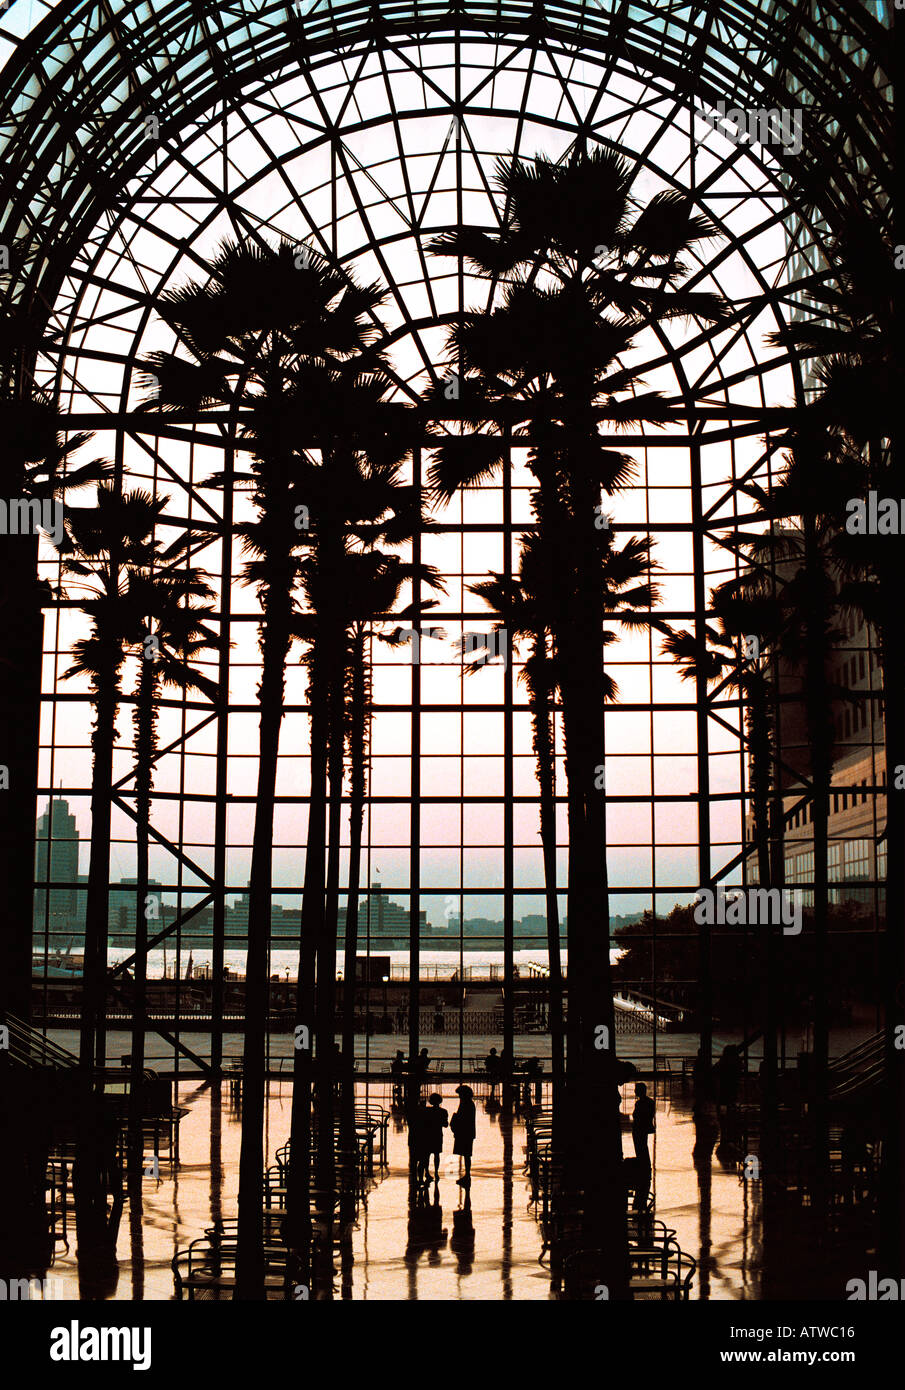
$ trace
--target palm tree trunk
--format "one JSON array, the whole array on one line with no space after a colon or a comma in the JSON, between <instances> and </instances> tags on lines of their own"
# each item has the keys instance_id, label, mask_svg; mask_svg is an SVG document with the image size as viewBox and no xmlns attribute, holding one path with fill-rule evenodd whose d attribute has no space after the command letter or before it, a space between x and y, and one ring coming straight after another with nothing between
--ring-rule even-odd
<instances>
[{"instance_id":1,"label":"palm tree trunk","mask_svg":"<svg viewBox=\"0 0 905 1390\"><path fill-rule=\"evenodd\" d=\"M83 1009L79 1060L86 1069L105 1066L105 1030L104 1026L109 887L110 843L112 808L113 753L116 715L119 696L116 671L111 671L98 685L95 700L95 725L92 735L93 766L92 773L90 859L87 890Z\"/></svg>"},{"instance_id":2,"label":"palm tree trunk","mask_svg":"<svg viewBox=\"0 0 905 1390\"><path fill-rule=\"evenodd\" d=\"M93 763L92 767L91 832L84 961L80 1061L86 1077L83 1108L79 1121L74 1186L78 1228L86 1247L101 1239L106 1215L106 1196L103 1185L104 1149L100 1103L93 1082L94 1065L103 1066L105 1048L103 1025L105 1001L107 922L109 879L112 770L118 689L114 670L98 685L95 698L95 725L92 734Z\"/></svg>"},{"instance_id":3,"label":"palm tree trunk","mask_svg":"<svg viewBox=\"0 0 905 1390\"><path fill-rule=\"evenodd\" d=\"M557 648L563 659L560 667L570 813L570 851L568 905L569 957L569 1124L577 1152L589 1236L604 1253L603 1278L612 1299L628 1298L628 1251L615 1049L615 1015L610 962L605 780L599 777L605 761L603 651L603 603L593 531L596 500L591 487L588 498L576 497L576 513L591 533L583 536L581 524L575 528L573 570L577 600L557 636ZM579 946L577 974L573 948Z\"/></svg>"},{"instance_id":4,"label":"palm tree trunk","mask_svg":"<svg viewBox=\"0 0 905 1390\"><path fill-rule=\"evenodd\" d=\"M759 670L744 684L749 703L750 723L754 831L760 887L772 887L770 805L772 758L769 703L765 675ZM765 927L764 960L764 1069L761 1096L765 1158L775 1152L773 1142L777 1109L777 976L776 967L777 925L770 921L769 914Z\"/></svg>"},{"instance_id":5,"label":"palm tree trunk","mask_svg":"<svg viewBox=\"0 0 905 1390\"><path fill-rule=\"evenodd\" d=\"M261 1301L264 1297L263 1220L263 1135L266 1081L264 1073L269 992L267 966L271 922L273 825L280 729L283 711L285 665L288 646L289 595L270 592L267 599L262 647L262 675L259 690L260 717L259 762L249 893L242 1092L242 1125L239 1173L236 1299Z\"/></svg>"},{"instance_id":6,"label":"palm tree trunk","mask_svg":"<svg viewBox=\"0 0 905 1390\"><path fill-rule=\"evenodd\" d=\"M329 808L327 846L327 868L324 915L317 959L317 1048L318 1070L317 1109L318 1118L317 1183L326 1230L325 1253L332 1251L334 1199L336 1188L336 1163L334 1134L336 1062L335 1054L336 968L342 803L344 772L344 708L342 675L334 667L335 679L331 681L328 753L328 780Z\"/></svg>"},{"instance_id":7,"label":"palm tree trunk","mask_svg":"<svg viewBox=\"0 0 905 1390\"><path fill-rule=\"evenodd\" d=\"M537 665L538 674L532 681L530 693L539 798L540 832L544 870L549 980L549 1029L551 1037L551 1065L554 1114L560 1102L564 1075L563 988L557 882L556 807L555 802L555 755L550 688L545 678L544 669L549 659L544 636L540 635L534 638L532 663Z\"/></svg>"},{"instance_id":8,"label":"palm tree trunk","mask_svg":"<svg viewBox=\"0 0 905 1390\"><path fill-rule=\"evenodd\" d=\"M349 724L350 776L350 842L348 887L345 926L342 1053L343 1057L343 1100L341 1113L342 1147L348 1154L355 1145L355 1113L354 1066L357 944L360 879L366 773L367 725L367 674L363 632L355 635L351 669Z\"/></svg>"},{"instance_id":9,"label":"palm tree trunk","mask_svg":"<svg viewBox=\"0 0 905 1390\"><path fill-rule=\"evenodd\" d=\"M310 794L302 907L296 1008L290 1154L287 1199L287 1241L295 1255L298 1282L310 1289L311 1214L310 1210L312 1062L314 1027L316 955L324 908L326 814L327 735L327 685L322 675L320 654L316 647L311 654L310 707Z\"/></svg>"},{"instance_id":10,"label":"palm tree trunk","mask_svg":"<svg viewBox=\"0 0 905 1390\"><path fill-rule=\"evenodd\" d=\"M154 705L156 681L153 659L141 660L137 705L135 717L136 738L136 917L135 960L132 1007L131 1072L129 1106L129 1157L131 1166L140 1165L142 1157L142 1094L147 1003L147 946L148 940L147 907L149 868L149 830L154 739Z\"/></svg>"}]
</instances>

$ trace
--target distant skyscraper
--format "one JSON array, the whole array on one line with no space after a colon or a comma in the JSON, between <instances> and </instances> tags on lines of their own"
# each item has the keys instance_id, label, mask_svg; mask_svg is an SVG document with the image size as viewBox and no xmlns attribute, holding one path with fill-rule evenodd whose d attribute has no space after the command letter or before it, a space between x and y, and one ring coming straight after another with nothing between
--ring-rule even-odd
<instances>
[{"instance_id":1,"label":"distant skyscraper","mask_svg":"<svg viewBox=\"0 0 905 1390\"><path fill-rule=\"evenodd\" d=\"M114 935L122 935L134 941L137 916L136 878L121 878L117 886L110 886L108 905L108 931ZM162 885L156 879L149 879L147 885L147 898L155 901L148 903L147 919L149 935L159 931L164 924L164 914L162 900Z\"/></svg>"},{"instance_id":2,"label":"distant skyscraper","mask_svg":"<svg viewBox=\"0 0 905 1390\"><path fill-rule=\"evenodd\" d=\"M51 799L47 810L38 818L36 834L35 877L38 885L48 882L67 885L49 890L49 911L51 927L76 926L78 895L75 885L79 882L79 837L75 820L65 799ZM37 929L43 929L48 905L48 891L39 886L35 889L34 906L34 923Z\"/></svg>"}]
</instances>

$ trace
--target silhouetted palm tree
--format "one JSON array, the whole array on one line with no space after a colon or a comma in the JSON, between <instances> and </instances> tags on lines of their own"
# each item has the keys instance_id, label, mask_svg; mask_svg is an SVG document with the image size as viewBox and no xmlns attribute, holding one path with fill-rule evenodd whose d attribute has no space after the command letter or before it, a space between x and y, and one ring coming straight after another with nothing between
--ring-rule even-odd
<instances>
[{"instance_id":1,"label":"silhouetted palm tree","mask_svg":"<svg viewBox=\"0 0 905 1390\"><path fill-rule=\"evenodd\" d=\"M334 1156L335 1014L335 992L340 876L340 838L347 724L346 694L350 671L349 645L355 628L374 600L362 578L369 578L376 584L393 570L394 562L375 547L407 541L421 520L416 490L402 480L399 464L408 447L403 414L385 401L386 383L374 373L354 378L321 378L318 383L320 461L305 458L299 462L299 486L308 499L307 551L300 570L308 612L297 620L293 632L307 642L311 723L312 773L305 894L309 895L311 878L323 884L324 902L317 948L317 1191L322 1210L325 1250L330 1249L335 1176ZM320 879L324 845L315 838L325 819L323 800L328 797L326 880ZM303 1116L294 1107L290 1155L302 1142ZM345 1058L347 1079L354 1058Z\"/></svg>"},{"instance_id":2,"label":"silhouetted palm tree","mask_svg":"<svg viewBox=\"0 0 905 1390\"><path fill-rule=\"evenodd\" d=\"M608 1250L610 1296L626 1296L625 1223L617 1198L621 1145L613 1096L617 1075L613 1046L599 1048L600 1038L616 1039L609 957L609 901L606 862L603 665L590 655L602 648L604 601L597 575L602 493L612 494L631 479L632 461L606 444L599 424L660 423L669 413L658 393L616 397L639 386L638 373L621 363L639 330L681 316L718 322L728 311L719 296L682 290L681 252L714 231L706 220L692 213L690 198L672 192L657 195L633 219L632 168L619 154L576 147L569 161L500 161L496 180L504 202L500 234L465 228L434 240L431 250L461 257L490 281L490 302L499 279L509 277L499 305L485 314L470 314L450 334L451 362L459 375L462 419L527 421L539 519L548 525L562 579L558 612L553 618L567 762L569 837L569 1073L576 1079L575 1112L593 1117L588 1147L601 1160L597 1185L607 1209L595 1243ZM435 462L433 483L441 498L488 475L502 456L501 441L485 438L480 452L464 440L448 443Z\"/></svg>"},{"instance_id":3,"label":"silhouetted palm tree","mask_svg":"<svg viewBox=\"0 0 905 1390\"><path fill-rule=\"evenodd\" d=\"M530 648L521 673L528 689L539 796L540 830L544 865L548 952L551 981L550 997L554 1110L561 1099L563 1063L562 976L560 952L556 852L554 704L559 691L555 619L558 607L557 591L562 578L552 560L561 548L551 544L542 521L538 530L523 537L517 576L492 573L490 579L469 587L471 592L482 598L496 617L494 632L508 634L513 645L526 640ZM598 578L608 618L615 618L629 628L659 623L648 613L659 597L658 587L649 580L653 568L650 541L632 537L617 549L609 525L598 532ZM603 671L602 687L606 701L612 702L618 697L618 686L610 674ZM490 649L490 642L470 634L470 650ZM604 648L616 640L616 633L607 628L600 637ZM478 655L466 667L474 673L487 659Z\"/></svg>"},{"instance_id":4,"label":"silhouetted palm tree","mask_svg":"<svg viewBox=\"0 0 905 1390\"><path fill-rule=\"evenodd\" d=\"M122 697L121 676L127 645L141 640L140 616L130 600L129 585L133 572L151 567L156 552L155 531L166 503L139 489L124 494L104 483L98 487L94 506L70 509L68 520L69 535L63 542L62 570L68 593L80 592L77 607L90 618L91 634L73 644L73 661L65 677L88 677L95 711L92 749L91 832L87 898L80 1059L85 1068L105 1065L105 1000L113 762L117 711Z\"/></svg>"},{"instance_id":5,"label":"silhouetted palm tree","mask_svg":"<svg viewBox=\"0 0 905 1390\"><path fill-rule=\"evenodd\" d=\"M372 700L372 669L370 647L375 639L396 647L406 640L399 628L387 632L386 624L394 619L413 619L414 607L395 612L402 588L415 577L415 568L397 555L376 550L358 551L348 555L349 581L347 591L354 605L347 630L347 661L345 679L346 734L349 790L349 848L347 898L345 916L343 1013L342 1036L343 1082L341 1116L341 1145L345 1155L353 1152L355 1141L354 1055L359 901L364 810L368 781ZM421 566L419 573L421 583L436 589L444 587L432 567ZM433 600L422 601L422 610L433 606Z\"/></svg>"},{"instance_id":6,"label":"silhouetted palm tree","mask_svg":"<svg viewBox=\"0 0 905 1390\"><path fill-rule=\"evenodd\" d=\"M3 449L3 494L10 512L0 551L0 766L4 769L5 785L0 801L0 871L5 888L5 918L0 934L0 1007L26 1018L30 1009L33 908L33 846L37 791L39 726L43 633L43 612L49 598L48 586L38 578L38 534L35 513L48 504L53 508L52 526L66 517L66 496L109 475L112 466L99 459L79 465L72 460L93 436L83 433L67 434L58 406L38 390L18 398L5 370L8 356L21 348L20 325L7 318L0 320L0 373L4 378L0 403L0 437ZM14 518L11 509L20 503L25 512Z\"/></svg>"},{"instance_id":7,"label":"silhouetted palm tree","mask_svg":"<svg viewBox=\"0 0 905 1390\"><path fill-rule=\"evenodd\" d=\"M704 648L691 630L669 630L661 649L676 661L683 680L697 680L701 674L708 685L715 685L714 697L727 687L735 688L741 697L746 728L751 780L753 835L759 882L766 886L772 880L769 804L774 783L775 733L773 717L771 642L779 616L776 600L768 594L749 598L735 592L731 582L712 591L710 609L717 627L706 624ZM745 649L746 636L751 646Z\"/></svg>"},{"instance_id":8,"label":"silhouetted palm tree","mask_svg":"<svg viewBox=\"0 0 905 1390\"><path fill-rule=\"evenodd\" d=\"M809 429L787 434L786 467L777 486L768 493L753 483L745 489L761 502L760 518L771 525L762 534L736 536L732 542L748 560L740 576L723 587L727 596L774 602L777 618L773 637L780 659L800 682L797 694L804 714L811 788L814 864L813 878L814 980L813 996L815 1100L813 1108L818 1187L825 1201L829 1159L828 1104L829 1070L829 1004L827 988L829 893L829 862L828 851L829 799L836 753L832 701L842 693L830 677L832 650L844 635L837 623L849 600L833 557L835 530L811 505L811 496L826 475L828 464L820 433ZM796 518L798 524L777 524Z\"/></svg>"},{"instance_id":9,"label":"silhouetted palm tree","mask_svg":"<svg viewBox=\"0 0 905 1390\"><path fill-rule=\"evenodd\" d=\"M896 309L900 271L896 269L895 246L887 231L858 212L850 216L827 250L828 270L810 286L810 318L793 322L772 336L772 341L794 349L813 364L818 385L798 429L823 433L821 450L833 466L825 469L818 489L808 501L812 512L820 512L837 530L835 557L851 583L850 592L863 618L877 632L883 693L886 782L886 933L883 972L886 983L887 1078L890 1089L890 1125L883 1153L883 1255L887 1269L905 1272L905 1204L900 1180L905 1156L905 1101L899 1081L900 1054L896 1048L896 1026L904 1017L899 983L903 974L902 922L905 918L905 794L896 784L896 770L905 766L905 651L901 638L900 589L905 556L905 527L882 537L845 529L852 500L866 501L870 492L899 501L905 494L901 433L901 404L905 390L905 371L897 344Z\"/></svg>"},{"instance_id":10,"label":"silhouetted palm tree","mask_svg":"<svg viewBox=\"0 0 905 1390\"><path fill-rule=\"evenodd\" d=\"M711 592L711 610L717 627L705 624L703 644L692 630L668 630L661 650L677 662L683 680L703 680L705 685L715 685L712 698L728 687L735 687L741 698L749 759L753 831L759 885L773 887L775 863L770 849L776 833L782 842L782 804L780 774L777 758L777 675L772 651L781 615L777 599L772 593L744 594L730 581ZM765 936L764 1089L765 1128L775 1116L779 978L776 966L776 932L769 922ZM709 970L710 932L708 927L701 932L701 980Z\"/></svg>"},{"instance_id":11,"label":"silhouetted palm tree","mask_svg":"<svg viewBox=\"0 0 905 1390\"><path fill-rule=\"evenodd\" d=\"M198 607L196 603L214 599L214 592L198 568L186 567L175 570L150 568L132 573L126 599L140 620L141 638L137 648L138 676L133 718L135 758L134 776L136 820L136 927L130 1096L131 1158L140 1158L141 1093L143 1080L147 995L149 838L153 772L158 753L158 703L162 687L199 691L214 701L219 688L192 664L204 652L219 645L218 637L201 621L214 611L208 606ZM156 558L165 564L173 549Z\"/></svg>"},{"instance_id":12,"label":"silhouetted palm tree","mask_svg":"<svg viewBox=\"0 0 905 1390\"><path fill-rule=\"evenodd\" d=\"M163 318L176 328L192 356L158 353L147 359L148 383L156 388L149 407L190 412L225 403L242 409L241 442L251 455L251 472L245 477L258 516L237 528L249 558L242 577L256 588L262 609L259 760L250 880L243 1065L243 1117L240 1159L237 1298L264 1298L262 1200L265 1041L269 998L267 973L272 897L273 818L286 663L298 607L302 540L311 500L298 480L305 449L323 449L335 420L327 406L329 386L362 379L362 354L372 338L369 318L382 296L374 287L363 287L307 247L300 250L284 240L275 249L244 243L225 244L211 264L209 281L168 293L157 306ZM302 913L299 1007L304 1005L311 948L323 929L323 880L314 882L321 854L308 857ZM310 1108L307 1049L297 1048L293 1107ZM293 1144L293 1169L307 1167L307 1148ZM320 738L312 741L312 783L316 785ZM323 847L323 837L309 819L309 850L313 833ZM310 817L314 818L321 800L313 794ZM311 1029L310 1015L298 1022Z\"/></svg>"},{"instance_id":13,"label":"silhouetted palm tree","mask_svg":"<svg viewBox=\"0 0 905 1390\"><path fill-rule=\"evenodd\" d=\"M482 599L497 620L494 632L507 634L515 652L522 642L529 643L521 674L528 693L536 774L539 792L539 829L544 870L549 982L549 1022L554 1111L559 1107L564 1072L563 985L557 881L557 846L555 788L555 742L554 713L557 685L551 630L555 576L550 572L542 536L529 532L522 541L517 575L495 574L468 589ZM482 666L487 657L470 660L466 669L473 672ZM480 640L470 634L468 648L480 650Z\"/></svg>"}]
</instances>

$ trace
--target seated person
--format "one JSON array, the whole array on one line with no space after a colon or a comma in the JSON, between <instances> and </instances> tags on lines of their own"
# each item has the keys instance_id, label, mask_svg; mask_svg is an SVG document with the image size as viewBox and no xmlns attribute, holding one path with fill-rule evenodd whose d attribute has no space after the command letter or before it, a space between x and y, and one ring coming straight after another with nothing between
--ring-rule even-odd
<instances>
[{"instance_id":1,"label":"seated person","mask_svg":"<svg viewBox=\"0 0 905 1390\"><path fill-rule=\"evenodd\" d=\"M494 1096L495 1089L499 1079L501 1060L495 1047L492 1047L485 1059L484 1064L486 1075L490 1085L490 1097Z\"/></svg>"}]
</instances>

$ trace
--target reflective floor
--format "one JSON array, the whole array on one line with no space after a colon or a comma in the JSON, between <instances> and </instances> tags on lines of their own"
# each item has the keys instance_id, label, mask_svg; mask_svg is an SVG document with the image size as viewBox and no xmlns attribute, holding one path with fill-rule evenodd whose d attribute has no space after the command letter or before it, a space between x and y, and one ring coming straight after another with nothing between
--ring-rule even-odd
<instances>
[{"instance_id":1,"label":"reflective floor","mask_svg":"<svg viewBox=\"0 0 905 1390\"><path fill-rule=\"evenodd\" d=\"M495 1103L479 1097L470 1201L455 1181L460 1171L448 1137L438 1185L418 1208L410 1207L407 1137L400 1117L391 1119L387 1166L360 1209L352 1242L352 1261L336 1281L336 1296L356 1299L489 1300L548 1300L556 1297L546 1265L539 1262L542 1241L524 1171L526 1135L523 1117L503 1114ZM178 1164L161 1159L158 1178L149 1171L143 1182L142 1211L124 1205L113 1258L76 1261L74 1222L68 1227L69 1249L58 1243L55 1263L48 1272L51 1296L64 1299L168 1300L174 1297L171 1257L217 1219L235 1217L241 1120L224 1085L219 1099L209 1086L182 1084L177 1102L188 1110L180 1128ZM679 1245L699 1262L690 1297L720 1299L760 1297L760 1183L741 1181L728 1154L725 1165L705 1142L694 1159L695 1129L687 1103L659 1096L653 1150L656 1215L676 1230ZM290 1087L274 1080L270 1087L267 1121L268 1162L289 1134ZM390 1108L389 1089L379 1085L358 1086L359 1100ZM454 1082L440 1087L447 1110L455 1109ZM623 1108L627 1115L633 1103L632 1085L625 1087ZM623 1134L624 1153L633 1152L628 1131Z\"/></svg>"}]
</instances>

